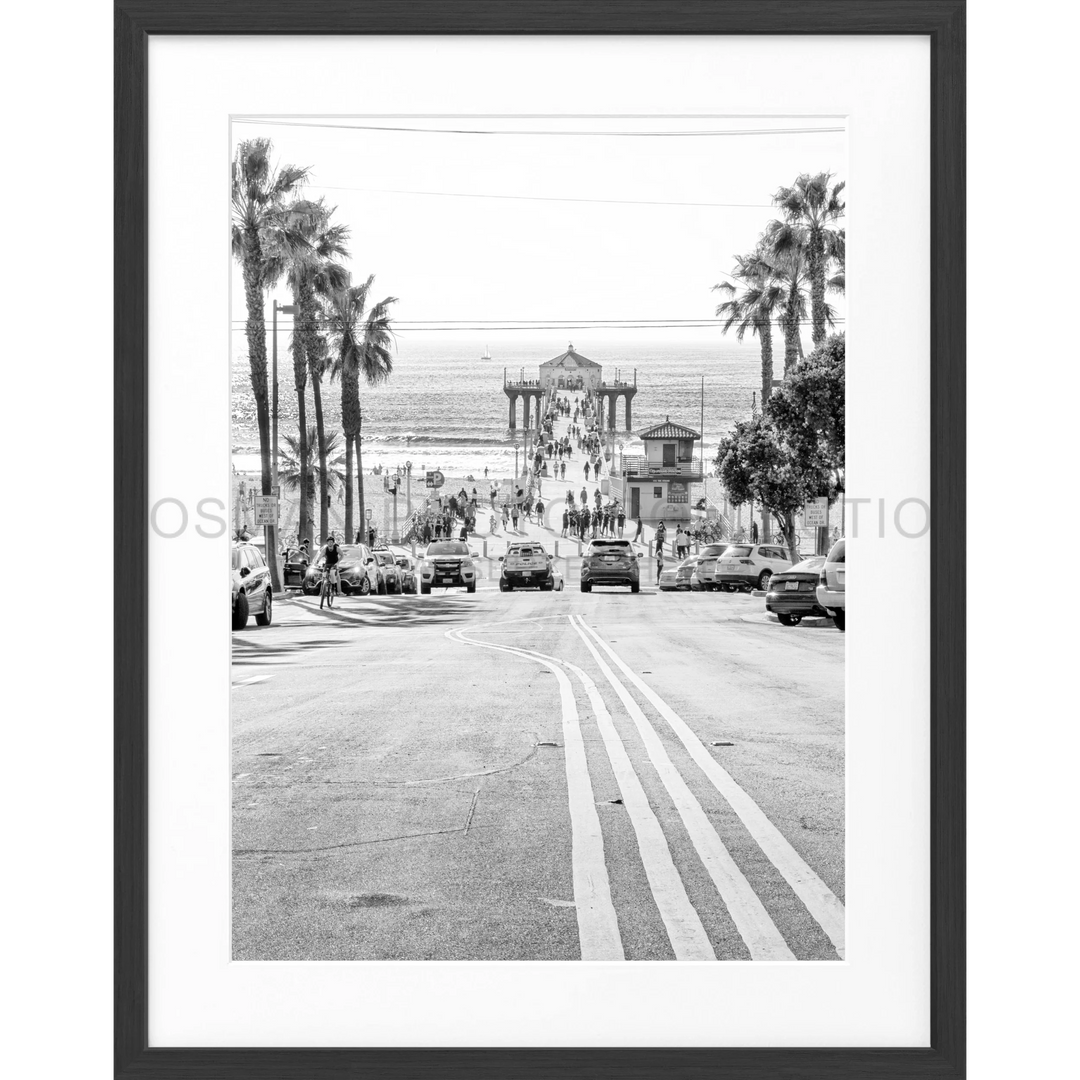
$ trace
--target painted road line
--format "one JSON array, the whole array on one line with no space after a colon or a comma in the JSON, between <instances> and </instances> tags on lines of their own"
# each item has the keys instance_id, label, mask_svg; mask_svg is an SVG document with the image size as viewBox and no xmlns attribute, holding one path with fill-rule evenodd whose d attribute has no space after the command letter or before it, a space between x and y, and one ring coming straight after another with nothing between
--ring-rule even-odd
<instances>
[{"instance_id":1,"label":"painted road line","mask_svg":"<svg viewBox=\"0 0 1080 1080\"><path fill-rule=\"evenodd\" d=\"M652 704L667 722L693 759L731 806L751 835L828 936L841 959L845 957L845 913L843 904L802 858L753 800L712 756L687 724L653 689L643 682L591 628L582 623L587 634L595 640L627 678Z\"/></svg>"},{"instance_id":2,"label":"painted road line","mask_svg":"<svg viewBox=\"0 0 1080 1080\"><path fill-rule=\"evenodd\" d=\"M601 670L621 700L637 729L650 759L681 817L695 849L718 891L753 960L776 961L797 959L789 947L748 880L738 867L703 809L670 759L654 728L638 705L602 658L573 615L568 617Z\"/></svg>"},{"instance_id":3,"label":"painted road line","mask_svg":"<svg viewBox=\"0 0 1080 1080\"><path fill-rule=\"evenodd\" d=\"M674 864L666 838L595 683L588 674L572 663L519 647L495 646L509 652L561 665L573 672L584 688L597 718L597 723L633 829L649 886L677 960L717 960L706 931L686 892L685 886Z\"/></svg>"},{"instance_id":4,"label":"painted road line","mask_svg":"<svg viewBox=\"0 0 1080 1080\"><path fill-rule=\"evenodd\" d=\"M464 629L447 632L447 637L462 643L509 653L531 659L550 669L556 676L560 694L565 765L571 826L571 854L573 887L582 960L626 960L611 893L604 852L602 833L580 728L580 720L570 681L556 663L538 656L529 656L522 651L466 637Z\"/></svg>"}]
</instances>

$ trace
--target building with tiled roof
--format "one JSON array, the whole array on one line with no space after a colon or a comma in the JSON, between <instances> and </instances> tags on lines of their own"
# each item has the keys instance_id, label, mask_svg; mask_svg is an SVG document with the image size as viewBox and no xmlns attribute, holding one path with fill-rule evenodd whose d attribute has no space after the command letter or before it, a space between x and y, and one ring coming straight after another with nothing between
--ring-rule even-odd
<instances>
[{"instance_id":1,"label":"building with tiled roof","mask_svg":"<svg viewBox=\"0 0 1080 1080\"><path fill-rule=\"evenodd\" d=\"M541 387L548 389L558 389L584 391L594 391L602 382L602 365L578 353L570 342L566 351L539 366L539 378Z\"/></svg>"},{"instance_id":2,"label":"building with tiled roof","mask_svg":"<svg viewBox=\"0 0 1080 1080\"><path fill-rule=\"evenodd\" d=\"M620 460L617 479L613 479L613 486L632 519L640 515L644 521L654 524L663 519L667 524L690 520L690 485L703 480L703 464L695 454L695 443L702 437L698 431L672 421L667 416L664 421L638 433L644 445L644 455L623 455Z\"/></svg>"}]
</instances>

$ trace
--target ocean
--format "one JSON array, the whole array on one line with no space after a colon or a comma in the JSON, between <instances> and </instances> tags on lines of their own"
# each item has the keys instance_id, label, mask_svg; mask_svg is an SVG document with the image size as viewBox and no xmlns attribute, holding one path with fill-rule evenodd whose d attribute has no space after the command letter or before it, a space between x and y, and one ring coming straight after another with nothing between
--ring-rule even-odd
<instances>
[{"instance_id":1,"label":"ocean","mask_svg":"<svg viewBox=\"0 0 1080 1080\"><path fill-rule=\"evenodd\" d=\"M540 339L491 343L463 333L459 339L432 341L419 334L400 334L391 379L380 387L360 386L364 416L362 453L365 471L412 462L414 471L438 468L451 476L482 476L485 466L495 478L512 475L515 449L508 428L508 401L502 390L504 368L514 377L536 378L538 365L566 351L565 331ZM601 336L574 340L576 351L603 365L605 379L613 379L618 367L621 378L632 381L635 368L638 390L632 404L632 425L637 431L668 418L698 430L702 425L701 379L704 375L704 441L706 458L713 456L719 440L737 420L750 416L753 393L760 388L760 354L756 339L740 343L717 333L715 341L677 341L680 331L667 341L650 331L656 342L618 340ZM237 336L232 371L233 464L243 472L258 470L258 435L243 334ZM279 435L297 431L297 407L287 335L279 332ZM328 430L340 430L340 386L325 381L323 399ZM310 384L307 391L309 425L314 423ZM624 406L621 398L616 413L621 424ZM480 359L489 348L491 360Z\"/></svg>"}]
</instances>

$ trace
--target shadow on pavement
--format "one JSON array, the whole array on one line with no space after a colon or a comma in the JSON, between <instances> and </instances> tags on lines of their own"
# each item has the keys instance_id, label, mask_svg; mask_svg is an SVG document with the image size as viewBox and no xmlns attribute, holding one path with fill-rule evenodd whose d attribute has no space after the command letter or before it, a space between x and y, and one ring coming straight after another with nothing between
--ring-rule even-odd
<instances>
[{"instance_id":1,"label":"shadow on pavement","mask_svg":"<svg viewBox=\"0 0 1080 1080\"><path fill-rule=\"evenodd\" d=\"M316 606L301 605L310 610L314 616L324 618L338 624L368 627L404 627L434 625L450 622L460 622L462 616L475 611L476 600L474 595L463 593L458 595L436 596L420 596L406 595L380 599L376 601L346 598L332 609L320 609Z\"/></svg>"}]
</instances>

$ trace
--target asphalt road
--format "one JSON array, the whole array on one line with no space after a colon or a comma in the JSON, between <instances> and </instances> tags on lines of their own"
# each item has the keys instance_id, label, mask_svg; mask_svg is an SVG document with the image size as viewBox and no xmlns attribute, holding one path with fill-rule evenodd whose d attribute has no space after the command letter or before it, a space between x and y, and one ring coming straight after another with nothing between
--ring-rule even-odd
<instances>
[{"instance_id":1,"label":"asphalt road","mask_svg":"<svg viewBox=\"0 0 1080 1080\"><path fill-rule=\"evenodd\" d=\"M783 628L765 616L762 599L738 594L609 590L502 594L486 579L474 595L451 590L426 596L345 598L329 613L305 596L277 602L274 625L233 633L234 957L247 960L546 960L597 959L835 960L843 955L844 845L844 637L829 624Z\"/></svg>"}]
</instances>

